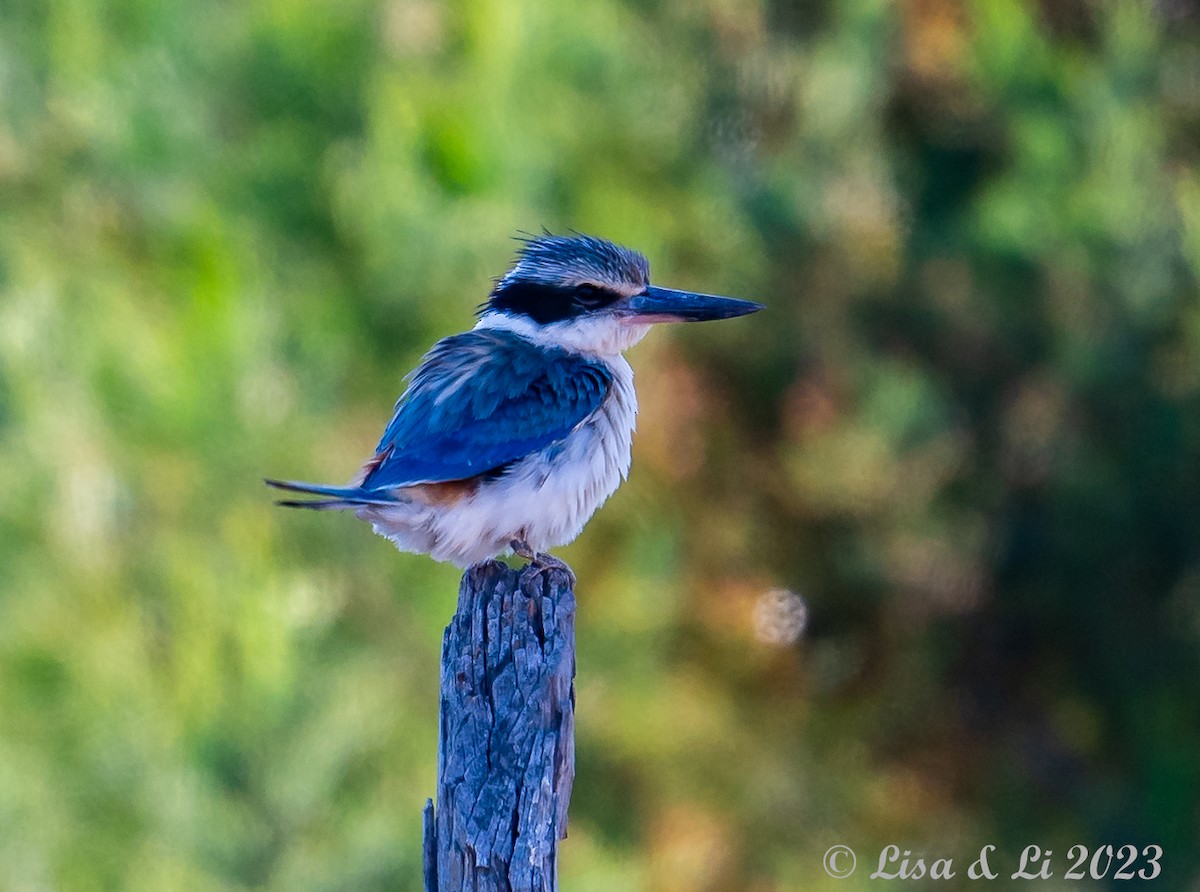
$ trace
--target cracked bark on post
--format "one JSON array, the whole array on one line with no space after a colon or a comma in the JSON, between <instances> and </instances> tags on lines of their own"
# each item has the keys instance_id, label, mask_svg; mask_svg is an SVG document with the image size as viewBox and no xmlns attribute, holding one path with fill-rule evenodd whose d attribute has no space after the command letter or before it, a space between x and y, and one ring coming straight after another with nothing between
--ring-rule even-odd
<instances>
[{"instance_id":1,"label":"cracked bark on post","mask_svg":"<svg viewBox=\"0 0 1200 892\"><path fill-rule=\"evenodd\" d=\"M557 845L566 834L568 806L574 774L574 631L575 603L572 577L566 569L526 567L519 571L492 560L469 569L462 578L457 612L446 629L442 652L437 807L428 802L425 809L425 892L552 892L557 889Z\"/></svg>"}]
</instances>

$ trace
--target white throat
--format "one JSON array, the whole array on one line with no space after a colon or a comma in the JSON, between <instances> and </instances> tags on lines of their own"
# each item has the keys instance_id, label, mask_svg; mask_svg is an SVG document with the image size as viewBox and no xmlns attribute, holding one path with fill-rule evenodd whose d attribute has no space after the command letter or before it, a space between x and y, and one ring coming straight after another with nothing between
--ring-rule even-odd
<instances>
[{"instance_id":1,"label":"white throat","mask_svg":"<svg viewBox=\"0 0 1200 892\"><path fill-rule=\"evenodd\" d=\"M650 329L650 324L624 321L613 315L589 316L541 325L525 316L490 310L482 314L474 329L506 330L542 346L560 348L571 352L602 357L612 357L618 355L640 341Z\"/></svg>"}]
</instances>

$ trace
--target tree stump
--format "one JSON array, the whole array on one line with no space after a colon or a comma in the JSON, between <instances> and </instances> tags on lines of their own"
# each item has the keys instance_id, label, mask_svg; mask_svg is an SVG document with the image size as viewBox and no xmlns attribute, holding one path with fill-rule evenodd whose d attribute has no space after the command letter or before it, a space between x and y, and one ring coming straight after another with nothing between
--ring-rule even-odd
<instances>
[{"instance_id":1,"label":"tree stump","mask_svg":"<svg viewBox=\"0 0 1200 892\"><path fill-rule=\"evenodd\" d=\"M557 889L557 845L566 834L568 806L574 774L574 633L575 605L572 574L565 568L528 566L518 571L493 560L470 568L462 578L457 611L445 632L442 652L437 807L428 801L424 813L425 892L552 892Z\"/></svg>"}]
</instances>

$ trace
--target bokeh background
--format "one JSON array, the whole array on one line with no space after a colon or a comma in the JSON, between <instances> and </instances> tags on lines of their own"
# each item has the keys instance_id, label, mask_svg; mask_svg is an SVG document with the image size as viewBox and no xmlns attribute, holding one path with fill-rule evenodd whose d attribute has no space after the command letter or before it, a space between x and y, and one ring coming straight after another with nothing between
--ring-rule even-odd
<instances>
[{"instance_id":1,"label":"bokeh background","mask_svg":"<svg viewBox=\"0 0 1200 892\"><path fill-rule=\"evenodd\" d=\"M863 866L887 843L961 863L992 842L1010 872L1022 846L1162 845L1161 889L1197 889L1200 861L1200 12L1193 3L981 0L601 0L585 5L546 0L219 0L5 0L0 6L0 888L7 890L418 890L420 809L435 784L438 647L456 598L457 571L394 550L353 518L275 510L261 476L345 481L372 449L408 371L436 338L464 329L524 230L589 231L644 250L659 283L762 300L770 310L737 322L657 330L632 353L643 407L631 478L564 555L579 574L578 777L560 878L566 891L874 889ZM835 842L860 852L860 872L841 883L825 878L820 856Z\"/></svg>"}]
</instances>

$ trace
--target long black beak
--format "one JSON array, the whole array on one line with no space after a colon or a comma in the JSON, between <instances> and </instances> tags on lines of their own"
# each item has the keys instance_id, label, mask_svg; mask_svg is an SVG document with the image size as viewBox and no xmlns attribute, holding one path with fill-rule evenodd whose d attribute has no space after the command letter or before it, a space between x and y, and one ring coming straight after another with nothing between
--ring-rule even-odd
<instances>
[{"instance_id":1,"label":"long black beak","mask_svg":"<svg viewBox=\"0 0 1200 892\"><path fill-rule=\"evenodd\" d=\"M623 309L627 319L639 322L683 322L728 319L752 313L764 309L764 305L755 302L725 297L648 286L643 292L630 298Z\"/></svg>"}]
</instances>

